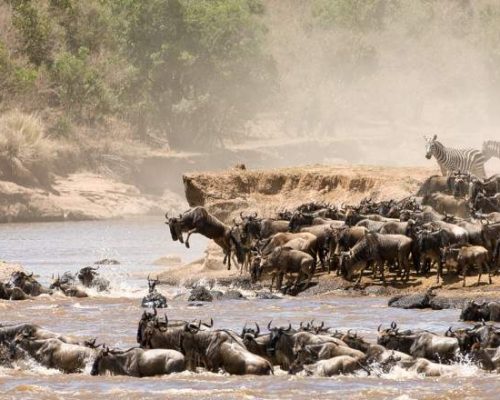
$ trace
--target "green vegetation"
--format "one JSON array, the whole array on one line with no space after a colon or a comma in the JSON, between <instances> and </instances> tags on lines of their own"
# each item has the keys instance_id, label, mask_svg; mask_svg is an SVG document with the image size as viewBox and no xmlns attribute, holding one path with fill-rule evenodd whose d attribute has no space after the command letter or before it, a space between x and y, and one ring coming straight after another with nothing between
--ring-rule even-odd
<instances>
[{"instance_id":1,"label":"green vegetation","mask_svg":"<svg viewBox=\"0 0 500 400\"><path fill-rule=\"evenodd\" d=\"M491 1L385 0L312 0L305 2L281 0L7 0L0 4L0 115L11 110L37 115L45 136L59 142L74 143L78 139L84 149L91 149L94 143L115 141L138 143L154 147L168 143L171 149L209 150L241 139L263 114L282 121L287 134L333 133L340 124L363 118L394 120L395 115L408 123L424 119L426 96L438 97L440 101L451 93L464 104L449 106L462 116L472 108L466 92L452 92L463 85L467 72L448 71L459 64L446 52L451 45L454 57L470 51L480 67L467 65L474 71L481 70L491 105L497 104L500 80L500 3ZM494 105L488 113L497 113ZM428 78L435 74L435 83Z\"/></svg>"},{"instance_id":2,"label":"green vegetation","mask_svg":"<svg viewBox=\"0 0 500 400\"><path fill-rule=\"evenodd\" d=\"M259 0L90 0L83 2L76 0L9 0L1 11L9 17L15 36L10 43L0 42L1 81L4 97L0 107L4 110L17 106L29 112L42 110L57 117L48 118L49 132L66 137L80 125L91 126L98 131L115 119L127 121L137 138L146 140L149 134L168 140L170 147L204 149L223 145L223 139L238 137L243 125L265 106L265 99L271 94L275 77L272 60L263 50L265 28L260 19L264 7Z\"/></svg>"}]
</instances>

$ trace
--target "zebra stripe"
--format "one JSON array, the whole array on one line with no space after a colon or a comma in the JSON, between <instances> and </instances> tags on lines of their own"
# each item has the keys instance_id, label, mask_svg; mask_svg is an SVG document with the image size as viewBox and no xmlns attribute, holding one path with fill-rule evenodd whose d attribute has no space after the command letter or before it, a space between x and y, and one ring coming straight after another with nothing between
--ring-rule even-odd
<instances>
[{"instance_id":1,"label":"zebra stripe","mask_svg":"<svg viewBox=\"0 0 500 400\"><path fill-rule=\"evenodd\" d=\"M500 158L500 141L495 141L489 140L491 141L487 141L483 142L483 144L482 151L485 157L486 161L493 157L495 157Z\"/></svg>"},{"instance_id":2,"label":"zebra stripe","mask_svg":"<svg viewBox=\"0 0 500 400\"><path fill-rule=\"evenodd\" d=\"M435 157L444 176L448 172L459 171L463 173L470 173L480 178L485 178L486 176L484 166L486 161L485 157L481 151L473 149L457 149L445 147L442 143L434 139L430 144L429 152Z\"/></svg>"}]
</instances>

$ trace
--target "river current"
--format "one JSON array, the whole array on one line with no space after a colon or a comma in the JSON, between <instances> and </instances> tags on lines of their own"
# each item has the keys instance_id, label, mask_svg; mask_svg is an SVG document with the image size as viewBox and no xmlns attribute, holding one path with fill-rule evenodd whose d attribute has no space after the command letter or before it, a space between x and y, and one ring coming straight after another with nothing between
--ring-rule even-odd
<instances>
[{"instance_id":1,"label":"river current","mask_svg":"<svg viewBox=\"0 0 500 400\"><path fill-rule=\"evenodd\" d=\"M108 221L0 225L0 259L20 263L29 271L33 271L42 283L49 284L52 274L76 270L103 258L117 259L121 265L103 265L100 272L111 281L111 293L80 299L43 295L34 300L18 302L0 301L0 323L32 322L59 333L98 338L98 343L121 347L134 346L138 320L143 312L139 300L147 291L145 276L163 269L152 263L161 256L177 254L186 262L201 258L207 241L194 234L191 250L171 241L168 230L160 217ZM187 372L157 378L95 377L89 375L90 366L83 374L66 375L40 366L34 362L17 369L0 369L0 398L39 399L91 399L111 397L115 399L170 398L195 399L366 399L498 399L500 395L500 375L483 372L465 360L455 366L451 375L435 378L425 378L397 368L388 374L367 376L364 372L357 375L326 378L291 376L277 369L274 376L262 377ZM185 292L184 288L160 287L169 300L168 317L174 319L214 318L215 326L240 330L245 322L258 322L263 330L269 321L283 325L314 319L340 330L353 329L372 341L376 341L376 329L380 323L387 325L394 320L403 328L421 328L443 333L450 327L466 326L459 321L459 310L430 311L426 310L404 310L388 308L386 297L338 297L286 298L274 300L231 300L208 303L201 307L191 307L186 301L172 299L175 295Z\"/></svg>"}]
</instances>

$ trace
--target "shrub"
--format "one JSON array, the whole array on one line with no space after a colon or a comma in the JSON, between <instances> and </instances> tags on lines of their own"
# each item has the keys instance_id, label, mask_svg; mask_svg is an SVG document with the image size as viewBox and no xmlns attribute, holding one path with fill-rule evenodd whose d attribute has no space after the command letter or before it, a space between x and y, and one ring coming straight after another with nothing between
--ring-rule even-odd
<instances>
[{"instance_id":1,"label":"shrub","mask_svg":"<svg viewBox=\"0 0 500 400\"><path fill-rule=\"evenodd\" d=\"M30 186L47 185L50 183L50 175L49 175L51 160L56 149L55 144L46 137L45 137L43 124L38 116L25 114L16 110L4 114L0 118L0 171L2 171L3 179Z\"/></svg>"}]
</instances>

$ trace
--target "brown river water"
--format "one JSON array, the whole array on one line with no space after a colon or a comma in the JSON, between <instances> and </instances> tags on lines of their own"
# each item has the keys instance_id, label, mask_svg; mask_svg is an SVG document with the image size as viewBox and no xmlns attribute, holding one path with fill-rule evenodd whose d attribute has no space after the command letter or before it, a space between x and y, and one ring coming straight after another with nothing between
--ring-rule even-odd
<instances>
[{"instance_id":1,"label":"brown river water","mask_svg":"<svg viewBox=\"0 0 500 400\"><path fill-rule=\"evenodd\" d=\"M122 265L102 267L102 274L111 281L112 289L110 293L86 299L72 299L61 296L42 296L32 301L14 302L0 301L0 323L32 322L57 332L85 337L98 337L98 343L122 347L134 346L138 321L143 311L139 301L147 291L144 276L160 269L151 264L156 258L169 254L178 254L187 262L201 257L206 243L203 238L193 236L191 249L187 250L177 243L172 243L161 218L140 218L131 220L0 225L0 258L22 264L37 275L42 283L48 283L52 274L73 271L104 257L118 259ZM97 377L89 376L90 365L83 374L66 375L30 362L15 369L0 369L0 399L87 399L106 398L121 399L166 398L199 399L432 399L500 399L500 375L482 372L465 360L455 366L451 375L435 378L425 378L403 370L394 370L388 374L366 376L365 372L357 375L326 378L291 376L277 369L274 376L262 377L187 372L157 378ZM385 326L395 319L402 328L420 328L443 333L450 326L456 327L467 325L458 321L459 310L430 311L424 310L400 310L386 307L387 298L373 297L342 297L286 298L274 300L255 300L249 294L249 300L218 301L199 307L190 307L186 301L169 299L187 290L183 288L160 287L169 300L168 317L174 319L214 318L216 327L230 328L240 331L244 323L256 321L263 327L272 319L274 324L297 324L301 321L315 319L340 330L352 328L372 341L376 341L376 328L382 322Z\"/></svg>"}]
</instances>

